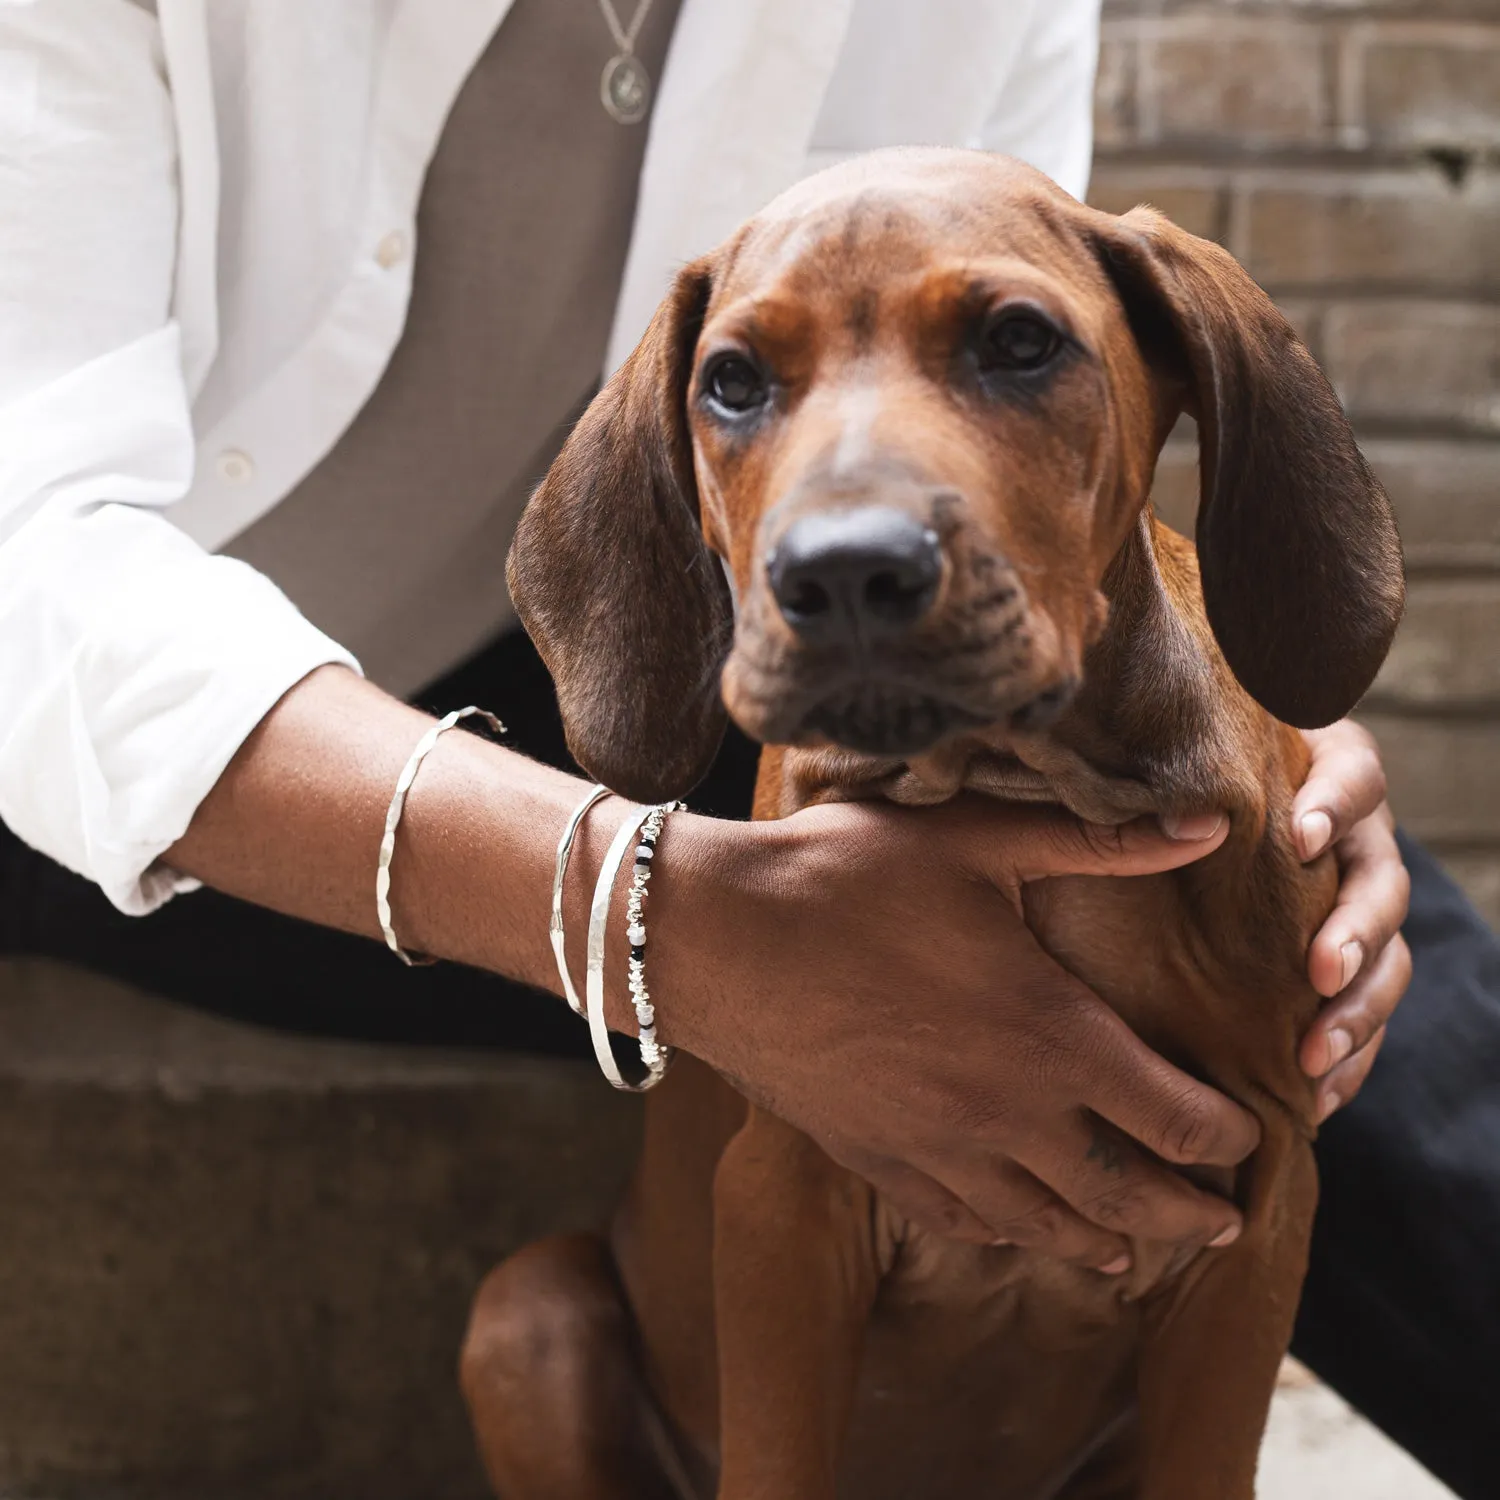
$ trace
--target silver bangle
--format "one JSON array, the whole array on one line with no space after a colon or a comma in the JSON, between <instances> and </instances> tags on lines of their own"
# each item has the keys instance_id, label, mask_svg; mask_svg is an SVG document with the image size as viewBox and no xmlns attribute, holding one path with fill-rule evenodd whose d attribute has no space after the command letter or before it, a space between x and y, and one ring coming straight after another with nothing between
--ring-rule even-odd
<instances>
[{"instance_id":1,"label":"silver bangle","mask_svg":"<svg viewBox=\"0 0 1500 1500\"><path fill-rule=\"evenodd\" d=\"M603 1074L615 1088L629 1092L644 1093L662 1080L672 1060L672 1049L656 1044L654 1033L654 1014L647 1001L636 998L637 1017L643 1028L642 1060L648 1072L640 1083L631 1083L622 1076L612 1051L604 1011L604 965L606 926L615 881L620 867L644 825L654 818L658 829L662 818L678 804L670 803L653 808L637 807L627 814L607 852L595 886L591 908L587 948L586 988L587 1014L595 1055ZM638 924L631 934L633 948L644 945L644 928ZM650 1017L649 1027L642 1013Z\"/></svg>"},{"instance_id":2,"label":"silver bangle","mask_svg":"<svg viewBox=\"0 0 1500 1500\"><path fill-rule=\"evenodd\" d=\"M549 929L550 938L565 997L573 1011L581 1017L587 1013L572 981L566 959L563 902L564 883L574 841L583 819L593 805L610 794L608 787L597 785L589 791L570 816L557 845Z\"/></svg>"},{"instance_id":3,"label":"silver bangle","mask_svg":"<svg viewBox=\"0 0 1500 1500\"><path fill-rule=\"evenodd\" d=\"M398 777L396 787L387 811L384 831L379 852L375 885L377 917L387 946L407 966L429 964L436 961L426 955L407 952L400 944L393 929L389 900L390 882L390 866L394 851L397 828L402 817L407 795L422 762L441 736L464 718L476 715L484 719L497 734L506 734L505 726L495 715L473 705L451 713L430 727L420 739Z\"/></svg>"}]
</instances>

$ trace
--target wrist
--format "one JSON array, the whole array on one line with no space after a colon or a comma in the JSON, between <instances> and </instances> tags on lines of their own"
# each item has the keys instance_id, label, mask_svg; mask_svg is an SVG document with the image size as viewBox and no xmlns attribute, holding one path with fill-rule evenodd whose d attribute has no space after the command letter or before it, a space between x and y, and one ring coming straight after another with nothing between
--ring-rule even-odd
<instances>
[{"instance_id":1,"label":"wrist","mask_svg":"<svg viewBox=\"0 0 1500 1500\"><path fill-rule=\"evenodd\" d=\"M668 819L659 845L647 906L649 941L646 964L660 1040L714 1064L735 1062L733 1047L745 997L733 977L755 966L757 894L768 888L764 866L768 845L767 826L678 812Z\"/></svg>"}]
</instances>

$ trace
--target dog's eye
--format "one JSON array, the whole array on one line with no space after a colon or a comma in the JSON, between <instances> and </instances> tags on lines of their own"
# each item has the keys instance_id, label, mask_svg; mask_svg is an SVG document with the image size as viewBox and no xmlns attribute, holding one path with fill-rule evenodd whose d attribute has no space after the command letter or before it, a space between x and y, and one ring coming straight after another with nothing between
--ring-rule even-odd
<instances>
[{"instance_id":1,"label":"dog's eye","mask_svg":"<svg viewBox=\"0 0 1500 1500\"><path fill-rule=\"evenodd\" d=\"M768 396L767 382L759 370L747 359L740 355L728 354L714 361L705 374L704 389L715 404L732 413L742 413L751 411L764 404Z\"/></svg>"},{"instance_id":2,"label":"dog's eye","mask_svg":"<svg viewBox=\"0 0 1500 1500\"><path fill-rule=\"evenodd\" d=\"M1038 369L1049 361L1058 349L1061 341L1055 329L1039 318L1025 313L1010 313L997 318L985 331L981 343L981 362L988 369L1015 370L1025 371Z\"/></svg>"}]
</instances>

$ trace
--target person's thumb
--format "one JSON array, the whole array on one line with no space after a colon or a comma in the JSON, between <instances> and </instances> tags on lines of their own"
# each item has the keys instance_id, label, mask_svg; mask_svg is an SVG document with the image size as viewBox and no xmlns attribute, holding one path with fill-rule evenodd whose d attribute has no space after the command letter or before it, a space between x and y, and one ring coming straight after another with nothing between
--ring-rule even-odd
<instances>
[{"instance_id":1,"label":"person's thumb","mask_svg":"<svg viewBox=\"0 0 1500 1500\"><path fill-rule=\"evenodd\" d=\"M1218 813L1170 818L1142 817L1120 825L1092 824L1058 808L1010 808L1003 831L985 843L993 878L1002 886L1064 875L1141 875L1171 870L1199 859L1221 846L1229 830L1228 817Z\"/></svg>"}]
</instances>

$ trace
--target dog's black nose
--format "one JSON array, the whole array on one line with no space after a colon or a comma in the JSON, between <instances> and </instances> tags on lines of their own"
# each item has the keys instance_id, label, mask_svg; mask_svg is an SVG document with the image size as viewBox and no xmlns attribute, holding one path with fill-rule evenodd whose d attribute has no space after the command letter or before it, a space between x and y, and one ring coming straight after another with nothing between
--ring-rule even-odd
<instances>
[{"instance_id":1,"label":"dog's black nose","mask_svg":"<svg viewBox=\"0 0 1500 1500\"><path fill-rule=\"evenodd\" d=\"M939 535L902 511L887 506L868 506L840 512L815 512L795 520L776 545L768 561L769 582L782 614L799 633L827 640L862 639L903 631L926 613L935 598L941 574L942 559Z\"/></svg>"}]
</instances>

